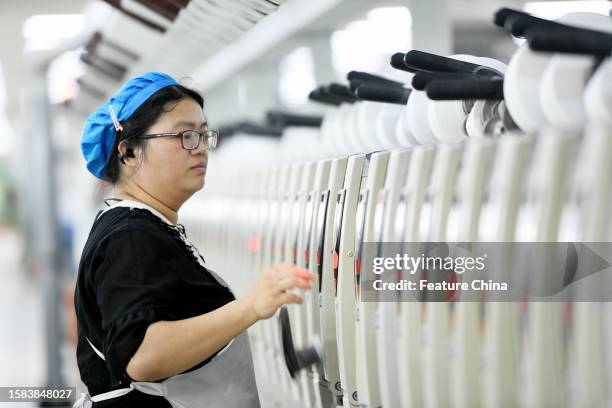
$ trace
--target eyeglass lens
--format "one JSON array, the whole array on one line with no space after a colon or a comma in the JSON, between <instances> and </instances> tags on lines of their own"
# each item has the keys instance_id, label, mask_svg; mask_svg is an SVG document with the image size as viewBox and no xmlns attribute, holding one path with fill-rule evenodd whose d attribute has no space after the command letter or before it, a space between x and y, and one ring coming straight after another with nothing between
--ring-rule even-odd
<instances>
[{"instance_id":1,"label":"eyeglass lens","mask_svg":"<svg viewBox=\"0 0 612 408\"><path fill-rule=\"evenodd\" d=\"M215 131L209 130L201 134L195 131L186 131L182 133L182 142L185 149L191 150L196 149L199 145L201 135L203 139L205 147L208 149L214 149L216 145L217 141L217 134Z\"/></svg>"}]
</instances>

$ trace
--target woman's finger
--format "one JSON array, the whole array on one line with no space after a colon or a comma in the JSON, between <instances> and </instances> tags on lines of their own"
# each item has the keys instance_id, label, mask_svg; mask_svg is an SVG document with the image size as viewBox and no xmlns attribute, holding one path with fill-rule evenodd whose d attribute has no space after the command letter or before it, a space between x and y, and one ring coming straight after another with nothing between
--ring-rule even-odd
<instances>
[{"instance_id":1,"label":"woman's finger","mask_svg":"<svg viewBox=\"0 0 612 408\"><path fill-rule=\"evenodd\" d=\"M283 266L280 264L276 264L278 265L274 265L271 267L272 275L272 279L275 280L279 280L286 276L291 276L296 270L297 272L297 268L290 268L287 266ZM286 264L289 265L291 264Z\"/></svg>"},{"instance_id":2,"label":"woman's finger","mask_svg":"<svg viewBox=\"0 0 612 408\"><path fill-rule=\"evenodd\" d=\"M294 275L298 277L306 279L311 280L317 279L318 277L317 275L305 269L298 269L298 270L294 272Z\"/></svg>"},{"instance_id":3,"label":"woman's finger","mask_svg":"<svg viewBox=\"0 0 612 408\"><path fill-rule=\"evenodd\" d=\"M298 282L298 278L297 278L292 275L285 275L277 281L276 285L276 289L281 291L284 290L290 289L294 287L295 287Z\"/></svg>"},{"instance_id":4,"label":"woman's finger","mask_svg":"<svg viewBox=\"0 0 612 408\"><path fill-rule=\"evenodd\" d=\"M302 297L299 296L289 292L282 294L279 299L281 303L281 305L284 304L301 304L303 301Z\"/></svg>"},{"instance_id":5,"label":"woman's finger","mask_svg":"<svg viewBox=\"0 0 612 408\"><path fill-rule=\"evenodd\" d=\"M272 265L275 269L283 271L296 271L300 269L294 264L292 263L279 263L279 264Z\"/></svg>"},{"instance_id":6,"label":"woman's finger","mask_svg":"<svg viewBox=\"0 0 612 408\"><path fill-rule=\"evenodd\" d=\"M300 278L296 278L295 283L295 287L299 287L301 288L308 289L312 288L312 285L311 280Z\"/></svg>"},{"instance_id":7,"label":"woman's finger","mask_svg":"<svg viewBox=\"0 0 612 408\"><path fill-rule=\"evenodd\" d=\"M312 287L311 283L311 279L306 279L292 274L292 275L285 276L277 281L277 289L281 290L285 290L290 289L295 287L299 287L305 289L309 289Z\"/></svg>"}]
</instances>

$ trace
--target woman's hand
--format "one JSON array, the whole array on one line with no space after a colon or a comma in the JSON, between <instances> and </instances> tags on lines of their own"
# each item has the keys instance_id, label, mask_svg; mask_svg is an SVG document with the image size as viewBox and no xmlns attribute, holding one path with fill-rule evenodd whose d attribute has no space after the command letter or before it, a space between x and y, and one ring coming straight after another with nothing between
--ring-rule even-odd
<instances>
[{"instance_id":1,"label":"woman's hand","mask_svg":"<svg viewBox=\"0 0 612 408\"><path fill-rule=\"evenodd\" d=\"M242 299L250 309L257 320L266 319L272 316L280 306L291 303L298 304L302 303L302 297L286 291L293 288L311 289L311 280L317 279L317 275L289 263L273 265L265 269L259 278L248 292Z\"/></svg>"},{"instance_id":2,"label":"woman's hand","mask_svg":"<svg viewBox=\"0 0 612 408\"><path fill-rule=\"evenodd\" d=\"M282 304L302 303L302 298L286 291L293 288L311 289L311 283L317 276L292 264L278 264L265 269L257 281L245 296L208 313L181 320L171 321L159 321L149 325L141 344L127 365L126 372L132 379L142 381L156 381L183 372L209 357L258 320L271 317Z\"/></svg>"}]
</instances>

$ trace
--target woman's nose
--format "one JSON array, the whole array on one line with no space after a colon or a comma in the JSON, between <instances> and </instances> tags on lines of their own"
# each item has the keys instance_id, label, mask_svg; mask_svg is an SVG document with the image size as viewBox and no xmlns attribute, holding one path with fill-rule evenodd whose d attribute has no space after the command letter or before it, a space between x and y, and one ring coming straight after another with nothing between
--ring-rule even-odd
<instances>
[{"instance_id":1,"label":"woman's nose","mask_svg":"<svg viewBox=\"0 0 612 408\"><path fill-rule=\"evenodd\" d=\"M198 156L203 156L207 161L208 157L208 150L205 146L205 142L201 141L197 148L191 151L192 154Z\"/></svg>"},{"instance_id":2,"label":"woman's nose","mask_svg":"<svg viewBox=\"0 0 612 408\"><path fill-rule=\"evenodd\" d=\"M207 156L208 154L208 149L206 148L206 144L203 135L200 135L199 143L196 149L191 150L192 153L200 155L203 154Z\"/></svg>"}]
</instances>

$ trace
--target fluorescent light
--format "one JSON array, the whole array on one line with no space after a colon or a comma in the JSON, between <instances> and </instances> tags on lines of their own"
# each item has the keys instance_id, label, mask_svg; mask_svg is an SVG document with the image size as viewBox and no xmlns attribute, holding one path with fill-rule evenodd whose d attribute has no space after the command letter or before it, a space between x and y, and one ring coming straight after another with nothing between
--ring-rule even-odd
<instances>
[{"instance_id":1,"label":"fluorescent light","mask_svg":"<svg viewBox=\"0 0 612 408\"><path fill-rule=\"evenodd\" d=\"M308 94L316 87L314 58L312 50L307 47L299 47L284 57L279 66L279 72L278 93L280 101L287 106L294 106L306 104L308 100Z\"/></svg>"},{"instance_id":2,"label":"fluorescent light","mask_svg":"<svg viewBox=\"0 0 612 408\"><path fill-rule=\"evenodd\" d=\"M44 50L53 49L64 40L77 36L81 31L84 25L84 16L80 14L58 14L56 15L35 15L28 18L24 23L22 30L23 37L26 41L25 48L26 51Z\"/></svg>"},{"instance_id":3,"label":"fluorescent light","mask_svg":"<svg viewBox=\"0 0 612 408\"><path fill-rule=\"evenodd\" d=\"M584 1L547 1L529 2L525 4L524 9L527 12L543 18L554 20L568 13L581 12L585 12L601 14L608 16L612 7L612 3L608 1L592 1L586 0Z\"/></svg>"},{"instance_id":4,"label":"fluorescent light","mask_svg":"<svg viewBox=\"0 0 612 408\"><path fill-rule=\"evenodd\" d=\"M412 23L412 17L410 12L407 7L381 7L370 10L367 14L368 20L378 20L382 21L387 22L394 20L401 24L406 25L410 27Z\"/></svg>"},{"instance_id":5,"label":"fluorescent light","mask_svg":"<svg viewBox=\"0 0 612 408\"><path fill-rule=\"evenodd\" d=\"M50 103L61 103L73 98L78 88L77 79L83 75L84 71L84 65L80 59L80 56L83 50L72 51L66 52L54 60L51 64L47 73L48 83L48 92Z\"/></svg>"},{"instance_id":6,"label":"fluorescent light","mask_svg":"<svg viewBox=\"0 0 612 408\"><path fill-rule=\"evenodd\" d=\"M390 55L396 52L404 52L411 48L411 31L412 19L410 11L405 7L383 7L369 10L366 20L359 20L351 22L342 29L334 32L331 37L332 51L332 60L335 68L339 73L344 74L351 70L359 70L379 72L388 68Z\"/></svg>"}]
</instances>

